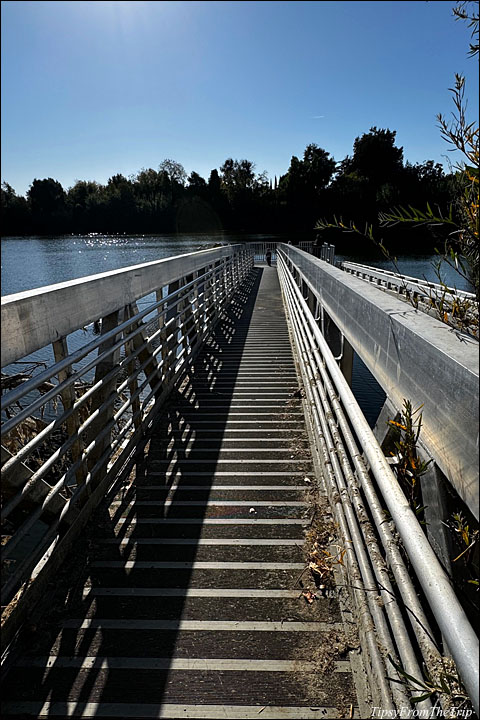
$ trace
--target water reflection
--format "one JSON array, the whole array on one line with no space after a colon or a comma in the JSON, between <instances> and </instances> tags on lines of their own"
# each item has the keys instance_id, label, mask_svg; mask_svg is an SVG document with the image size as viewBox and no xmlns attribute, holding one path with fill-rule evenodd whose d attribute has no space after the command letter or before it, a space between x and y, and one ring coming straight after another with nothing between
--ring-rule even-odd
<instances>
[{"instance_id":1,"label":"water reflection","mask_svg":"<svg viewBox=\"0 0 480 720\"><path fill-rule=\"evenodd\" d=\"M148 236L123 236L97 235L93 236L32 237L12 237L2 238L2 295L6 295L87 276L194 251L219 242L227 244L241 241L239 235L170 235Z\"/></svg>"}]
</instances>

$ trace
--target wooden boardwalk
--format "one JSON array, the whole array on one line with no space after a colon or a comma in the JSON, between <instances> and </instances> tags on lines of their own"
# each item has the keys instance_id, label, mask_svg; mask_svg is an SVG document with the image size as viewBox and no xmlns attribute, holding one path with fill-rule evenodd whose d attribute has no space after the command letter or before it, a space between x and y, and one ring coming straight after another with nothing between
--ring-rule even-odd
<instances>
[{"instance_id":1,"label":"wooden boardwalk","mask_svg":"<svg viewBox=\"0 0 480 720\"><path fill-rule=\"evenodd\" d=\"M312 464L309 456L297 377L275 268L256 269L251 283L236 299L197 359L194 372L179 392L175 391L132 482L98 513L47 602L51 611L34 623L3 689L3 718L38 717L180 718L359 718L349 653L337 599L320 596L310 604L302 594L299 578L306 566L304 540L314 512L311 497Z\"/></svg>"}]
</instances>

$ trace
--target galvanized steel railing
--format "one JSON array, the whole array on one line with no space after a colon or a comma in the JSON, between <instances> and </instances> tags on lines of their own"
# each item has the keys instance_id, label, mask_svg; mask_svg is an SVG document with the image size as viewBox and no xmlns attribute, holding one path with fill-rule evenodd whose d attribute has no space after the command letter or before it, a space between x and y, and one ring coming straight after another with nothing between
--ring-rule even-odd
<instances>
[{"instance_id":1,"label":"galvanized steel railing","mask_svg":"<svg viewBox=\"0 0 480 720\"><path fill-rule=\"evenodd\" d=\"M326 243L323 243L322 245L315 254L321 259L333 265L335 264L335 245Z\"/></svg>"},{"instance_id":2,"label":"galvanized steel railing","mask_svg":"<svg viewBox=\"0 0 480 720\"><path fill-rule=\"evenodd\" d=\"M271 260L274 265L277 261L277 249L278 241L264 241L262 242L249 242L247 246L249 251L251 252L256 263L262 263L266 261L266 254L269 250L271 254ZM295 246L307 252L311 253L314 249L314 245L312 241L301 241L295 242ZM334 246L330 246L333 248L333 255L334 253ZM331 257L331 250L329 250L330 255Z\"/></svg>"},{"instance_id":3,"label":"galvanized steel railing","mask_svg":"<svg viewBox=\"0 0 480 720\"><path fill-rule=\"evenodd\" d=\"M340 265L341 269L375 285L381 289L394 293L401 298L406 300L419 309L430 314L436 315L440 313L462 329L468 329L478 338L478 329L479 317L478 304L474 293L461 290L452 287L386 270L344 260Z\"/></svg>"},{"instance_id":4,"label":"galvanized steel railing","mask_svg":"<svg viewBox=\"0 0 480 720\"><path fill-rule=\"evenodd\" d=\"M252 256L255 263L266 263L266 254L269 250L271 254L271 262L275 264L277 259L276 252L277 242L271 241L266 241L262 242L248 242L248 249Z\"/></svg>"},{"instance_id":5,"label":"galvanized steel railing","mask_svg":"<svg viewBox=\"0 0 480 720\"><path fill-rule=\"evenodd\" d=\"M420 525L338 366L302 294L305 277L288 252L287 246L277 248L279 275L297 350L311 423L328 496L345 545L348 572L345 579L355 603L363 647L370 659L368 668L371 689L377 693L376 703L385 711L400 713L402 707L410 707L405 687L400 683L391 683L389 678L402 679L388 659L389 654L409 675L422 680L422 664L436 681L451 672L451 661L443 656L439 641L430 628L427 614L433 614L473 703L478 704L478 639ZM431 704L428 698L416 706L430 717ZM430 607L428 612L419 599L420 586ZM391 522L386 520L385 509L390 513ZM418 687L415 694L422 695Z\"/></svg>"},{"instance_id":6,"label":"galvanized steel railing","mask_svg":"<svg viewBox=\"0 0 480 720\"><path fill-rule=\"evenodd\" d=\"M413 295L418 295L427 298L431 297L431 293L438 294L445 290L452 294L462 298L474 300L475 296L473 293L446 286L433 282L398 273L381 268L377 268L349 261L344 261L340 264L340 268L347 272L369 281L379 286L396 292L401 295L409 292Z\"/></svg>"},{"instance_id":7,"label":"galvanized steel railing","mask_svg":"<svg viewBox=\"0 0 480 720\"><path fill-rule=\"evenodd\" d=\"M2 298L2 368L8 366L2 378L8 389L2 396L2 513L2 605L7 607L14 599L16 620L2 638L8 643L23 614L41 590L43 579L58 567L89 515L113 483L129 471L153 421L173 385L182 380L203 341L253 266L252 256L242 244L180 256ZM37 366L32 376L12 370L21 367Z\"/></svg>"}]
</instances>

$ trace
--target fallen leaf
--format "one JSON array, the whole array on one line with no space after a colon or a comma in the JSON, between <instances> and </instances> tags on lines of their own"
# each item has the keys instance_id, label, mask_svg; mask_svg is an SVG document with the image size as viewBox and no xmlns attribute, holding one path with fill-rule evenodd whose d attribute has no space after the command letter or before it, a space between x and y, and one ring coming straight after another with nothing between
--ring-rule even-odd
<instances>
[{"instance_id":1,"label":"fallen leaf","mask_svg":"<svg viewBox=\"0 0 480 720\"><path fill-rule=\"evenodd\" d=\"M304 590L302 593L306 601L310 604L312 604L317 597L315 594L308 590Z\"/></svg>"},{"instance_id":2,"label":"fallen leaf","mask_svg":"<svg viewBox=\"0 0 480 720\"><path fill-rule=\"evenodd\" d=\"M323 569L313 562L310 562L309 567L314 573L323 576L325 572L325 569Z\"/></svg>"}]
</instances>

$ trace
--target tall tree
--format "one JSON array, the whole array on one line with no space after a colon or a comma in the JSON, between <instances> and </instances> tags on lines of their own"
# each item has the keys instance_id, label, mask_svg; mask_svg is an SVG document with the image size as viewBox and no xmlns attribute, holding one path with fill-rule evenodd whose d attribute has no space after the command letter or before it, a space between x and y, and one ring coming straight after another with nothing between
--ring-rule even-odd
<instances>
[{"instance_id":1,"label":"tall tree","mask_svg":"<svg viewBox=\"0 0 480 720\"><path fill-rule=\"evenodd\" d=\"M379 129L373 126L370 131L355 139L353 150L354 150L349 169L356 171L370 182L373 186L378 187L385 183L396 182L403 167L403 149L395 146L396 131L392 131L388 129Z\"/></svg>"},{"instance_id":2,"label":"tall tree","mask_svg":"<svg viewBox=\"0 0 480 720\"><path fill-rule=\"evenodd\" d=\"M188 189L191 194L196 195L203 197L207 194L207 184L204 178L194 171L193 171L188 178Z\"/></svg>"},{"instance_id":3,"label":"tall tree","mask_svg":"<svg viewBox=\"0 0 480 720\"><path fill-rule=\"evenodd\" d=\"M164 172L168 175L170 182L174 183L178 183L179 185L184 186L187 176L186 172L183 166L179 163L173 160L169 159L165 159L160 163L159 168L160 173Z\"/></svg>"},{"instance_id":4,"label":"tall tree","mask_svg":"<svg viewBox=\"0 0 480 720\"><path fill-rule=\"evenodd\" d=\"M66 195L62 185L57 181L51 178L40 180L35 178L26 194L31 208L33 222L37 232L43 233L47 232L58 233L67 231Z\"/></svg>"},{"instance_id":5,"label":"tall tree","mask_svg":"<svg viewBox=\"0 0 480 720\"><path fill-rule=\"evenodd\" d=\"M27 201L24 197L17 196L13 188L7 182L2 182L1 187L1 201L0 205L1 211L2 235L18 234L22 234L29 231L31 222L30 211Z\"/></svg>"},{"instance_id":6,"label":"tall tree","mask_svg":"<svg viewBox=\"0 0 480 720\"><path fill-rule=\"evenodd\" d=\"M303 161L303 169L304 179L308 192L314 197L319 195L320 191L327 187L335 171L336 165L335 160L326 151L313 143L307 146L304 152Z\"/></svg>"},{"instance_id":7,"label":"tall tree","mask_svg":"<svg viewBox=\"0 0 480 720\"><path fill-rule=\"evenodd\" d=\"M83 181L77 180L73 186L68 190L67 197L67 205L72 224L72 228L74 232L93 232L99 230L102 219L103 188L99 183L92 181Z\"/></svg>"},{"instance_id":8,"label":"tall tree","mask_svg":"<svg viewBox=\"0 0 480 720\"><path fill-rule=\"evenodd\" d=\"M334 158L330 157L329 153L314 143L310 143L306 148L302 160L295 156L292 156L288 172L279 179L278 194L288 221L298 229L310 229L316 217L322 212L323 196L328 185L335 171L336 165Z\"/></svg>"}]
</instances>

